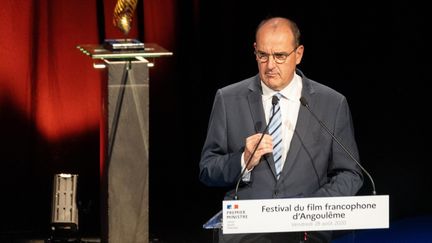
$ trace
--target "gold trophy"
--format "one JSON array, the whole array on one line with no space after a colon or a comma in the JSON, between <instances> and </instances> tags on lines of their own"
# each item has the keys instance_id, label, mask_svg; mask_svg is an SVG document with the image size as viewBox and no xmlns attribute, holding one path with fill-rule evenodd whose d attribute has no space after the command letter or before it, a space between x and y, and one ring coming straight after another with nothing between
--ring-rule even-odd
<instances>
[{"instance_id":1,"label":"gold trophy","mask_svg":"<svg viewBox=\"0 0 432 243\"><path fill-rule=\"evenodd\" d=\"M113 22L114 26L118 28L123 32L126 37L130 30L133 17L137 4L137 0L118 0L115 7L113 15ZM122 39L105 39L104 47L112 51L140 50L144 49L144 44L136 39L131 39L126 38Z\"/></svg>"}]
</instances>

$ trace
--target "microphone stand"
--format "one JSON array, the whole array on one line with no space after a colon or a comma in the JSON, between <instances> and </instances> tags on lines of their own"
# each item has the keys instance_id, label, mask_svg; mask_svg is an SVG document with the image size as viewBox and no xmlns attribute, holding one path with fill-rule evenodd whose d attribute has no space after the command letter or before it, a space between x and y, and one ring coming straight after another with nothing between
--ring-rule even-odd
<instances>
[{"instance_id":1,"label":"microphone stand","mask_svg":"<svg viewBox=\"0 0 432 243\"><path fill-rule=\"evenodd\" d=\"M238 190L240 182L243 176L247 169L247 167L250 163L256 151L264 136L268 129L269 125L270 125L275 113L275 105L279 102L279 98L277 96L273 96L272 101L272 114L267 125L264 130L252 153L248 160L247 161L237 180L235 191L234 200L238 200Z\"/></svg>"}]
</instances>

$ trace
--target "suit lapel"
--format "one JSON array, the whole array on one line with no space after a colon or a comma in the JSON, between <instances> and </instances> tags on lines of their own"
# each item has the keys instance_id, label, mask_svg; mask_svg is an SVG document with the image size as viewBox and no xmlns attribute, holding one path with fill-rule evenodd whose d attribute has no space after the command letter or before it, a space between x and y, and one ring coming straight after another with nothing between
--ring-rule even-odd
<instances>
[{"instance_id":1,"label":"suit lapel","mask_svg":"<svg viewBox=\"0 0 432 243\"><path fill-rule=\"evenodd\" d=\"M260 87L260 81L258 75L253 84L251 84L249 88L252 92L248 96L249 107L254 124L256 133L262 133L266 127L266 122L265 115L263 107L262 98L262 91ZM276 172L274 163L273 156L263 156L270 168L276 179Z\"/></svg>"},{"instance_id":2,"label":"suit lapel","mask_svg":"<svg viewBox=\"0 0 432 243\"><path fill-rule=\"evenodd\" d=\"M302 147L302 141L308 137L307 134L310 130L309 125L310 127L310 115L308 110L301 104L300 107L296 125L289 149L282 172L281 173L281 178L285 178L289 172L296 163L298 163L297 157L301 147ZM310 86L308 79L300 72L297 73L302 76L303 83L302 96L312 104L316 101L313 98L313 90ZM278 181L283 181L282 179Z\"/></svg>"},{"instance_id":3,"label":"suit lapel","mask_svg":"<svg viewBox=\"0 0 432 243\"><path fill-rule=\"evenodd\" d=\"M291 169L295 164L297 162L296 158L300 149L302 145L301 139L305 138L305 134L309 131L308 130L310 119L308 119L308 112L306 108L302 106L300 106L300 108L297 121L295 130L293 135L288 153L285 162L284 167L282 171L282 175L280 176L284 177Z\"/></svg>"}]
</instances>

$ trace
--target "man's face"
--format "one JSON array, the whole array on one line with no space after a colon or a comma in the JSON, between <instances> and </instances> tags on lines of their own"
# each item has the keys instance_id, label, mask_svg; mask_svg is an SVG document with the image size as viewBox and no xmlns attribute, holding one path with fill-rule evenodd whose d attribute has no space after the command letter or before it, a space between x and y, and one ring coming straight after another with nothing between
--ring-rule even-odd
<instances>
[{"instance_id":1,"label":"man's face","mask_svg":"<svg viewBox=\"0 0 432 243\"><path fill-rule=\"evenodd\" d=\"M258 31L256 37L256 41L254 44L259 73L261 80L270 88L277 91L281 90L287 86L292 79L296 68L296 65L300 63L303 53L304 47L301 45L297 47L295 45L294 37L289 25L285 24L279 25L275 27L265 23Z\"/></svg>"}]
</instances>

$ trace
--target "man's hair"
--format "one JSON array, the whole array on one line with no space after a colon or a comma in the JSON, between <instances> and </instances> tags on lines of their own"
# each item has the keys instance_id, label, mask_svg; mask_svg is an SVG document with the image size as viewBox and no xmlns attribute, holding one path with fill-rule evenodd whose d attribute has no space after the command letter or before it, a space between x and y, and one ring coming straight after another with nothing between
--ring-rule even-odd
<instances>
[{"instance_id":1,"label":"man's hair","mask_svg":"<svg viewBox=\"0 0 432 243\"><path fill-rule=\"evenodd\" d=\"M301 36L300 31L296 23L293 21L287 18L283 17L268 17L266 18L260 22L256 29L255 35L255 37L261 27L269 21L275 19L275 18L279 18L285 21L289 24L290 28L293 33L294 37L295 45L297 47L299 46L301 42L300 39Z\"/></svg>"}]
</instances>

